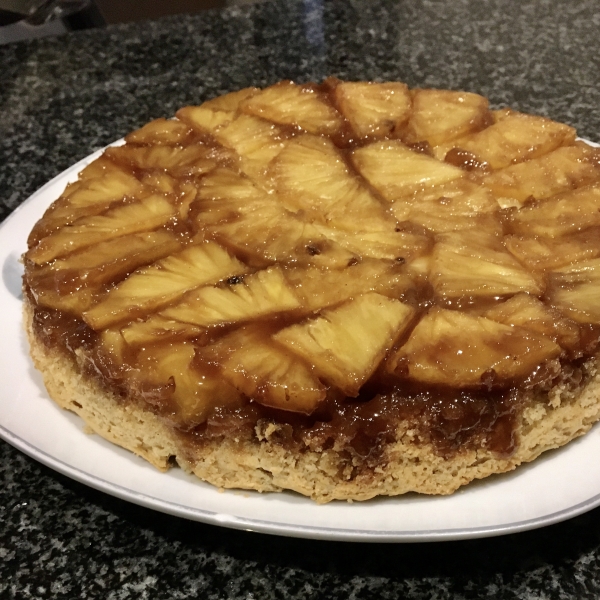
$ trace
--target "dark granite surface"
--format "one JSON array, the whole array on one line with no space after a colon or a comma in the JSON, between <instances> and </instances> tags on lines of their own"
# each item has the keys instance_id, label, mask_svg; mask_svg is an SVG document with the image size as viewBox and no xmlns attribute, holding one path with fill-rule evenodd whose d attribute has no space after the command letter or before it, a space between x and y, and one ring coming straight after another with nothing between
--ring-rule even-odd
<instances>
[{"instance_id":1,"label":"dark granite surface","mask_svg":"<svg viewBox=\"0 0 600 600\"><path fill-rule=\"evenodd\" d=\"M600 142L600 61L597 49L600 7L594 0L568 1L451 0L445 1L309 0L258 4L217 13L177 17L0 47L0 216L4 218L42 184L73 163L152 118L171 115L177 108L246 85L264 85L281 79L320 80L330 74L341 78L402 80L411 85L474 90L488 96L494 104L540 113L576 126L581 135ZM294 540L215 528L155 513L113 498L66 479L0 442L0 598L212 599L331 598L373 599L478 598L560 599L600 597L600 509L547 529L485 540L409 545L364 545Z\"/></svg>"}]
</instances>

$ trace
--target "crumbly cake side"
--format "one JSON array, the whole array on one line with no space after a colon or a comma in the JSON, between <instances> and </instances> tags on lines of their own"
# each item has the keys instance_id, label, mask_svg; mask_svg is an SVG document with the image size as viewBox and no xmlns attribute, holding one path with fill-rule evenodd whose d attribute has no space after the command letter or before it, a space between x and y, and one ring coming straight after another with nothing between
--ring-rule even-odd
<instances>
[{"instance_id":1,"label":"crumbly cake side","mask_svg":"<svg viewBox=\"0 0 600 600\"><path fill-rule=\"evenodd\" d=\"M445 495L474 480L513 470L522 463L530 462L546 451L560 447L587 432L600 417L600 375L596 368L597 359L587 362L588 381L580 386L555 385L545 398L534 401L519 416L515 431L519 441L516 451L508 458L502 458L485 449L465 448L449 458L438 454L432 445L416 443L408 422L397 432L397 440L384 448L380 467L355 476L347 458L333 450L293 452L270 439L276 425L263 426L251 442L226 438L208 441L196 455L191 454L172 429L153 413L129 402L124 402L98 384L62 352L49 349L35 337L32 327L32 308L26 300L24 309L26 328L34 364L42 373L49 394L58 405L79 415L91 431L147 460L159 469L165 471L176 463L186 471L220 488L238 488L269 492L292 490L323 503L335 500L367 500L379 495L393 496L410 492Z\"/></svg>"},{"instance_id":2,"label":"crumbly cake side","mask_svg":"<svg viewBox=\"0 0 600 600\"><path fill-rule=\"evenodd\" d=\"M176 453L176 442L156 416L148 411L144 411L133 405L118 402L114 394L107 392L78 369L76 364L62 352L55 350L50 350L36 338L32 327L33 311L29 301L24 299L24 325L30 348L30 355L36 368L41 372L46 389L51 398L63 409L72 411L82 418L89 433L97 433L109 441L129 450L147 460L155 467L163 471L169 468L169 457Z\"/></svg>"}]
</instances>

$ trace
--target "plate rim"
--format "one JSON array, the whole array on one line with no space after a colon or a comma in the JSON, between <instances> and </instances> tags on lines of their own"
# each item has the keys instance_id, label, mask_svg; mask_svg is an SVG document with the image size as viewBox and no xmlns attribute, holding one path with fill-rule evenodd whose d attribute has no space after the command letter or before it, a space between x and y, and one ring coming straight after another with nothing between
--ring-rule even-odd
<instances>
[{"instance_id":1,"label":"plate rim","mask_svg":"<svg viewBox=\"0 0 600 600\"><path fill-rule=\"evenodd\" d=\"M468 528L453 528L424 531L420 530L392 531L344 529L283 524L271 521L227 515L207 510L193 509L185 505L155 498L89 473L56 458L0 425L0 438L42 464L69 478L94 489L125 501L172 516L216 526L251 532L288 537L326 541L338 541L358 543L413 543L451 541L495 537L532 530L556 524L575 517L600 506L600 493L571 507L538 518L534 518L503 525Z\"/></svg>"}]
</instances>

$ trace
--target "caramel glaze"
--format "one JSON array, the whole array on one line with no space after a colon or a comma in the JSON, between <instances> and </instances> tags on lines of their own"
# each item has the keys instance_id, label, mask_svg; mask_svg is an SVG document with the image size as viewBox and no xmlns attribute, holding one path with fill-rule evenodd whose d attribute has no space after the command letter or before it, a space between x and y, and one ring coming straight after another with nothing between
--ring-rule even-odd
<instances>
[{"instance_id":1,"label":"caramel glaze","mask_svg":"<svg viewBox=\"0 0 600 600\"><path fill-rule=\"evenodd\" d=\"M216 406L204 423L189 430L180 429L179 433L186 442L195 445L223 436L252 439L260 422L273 422L279 425L270 439L276 443L301 451L307 448L318 451L333 448L361 461L367 466L375 467L385 444L394 440L398 425L405 421L415 430L416 443L430 443L442 456L450 457L462 448L475 447L487 448L500 457L509 457L516 447L515 427L519 413L533 395L538 395L561 383L573 388L585 383L586 374L584 352L587 357L599 345L600 327L583 327L579 349L580 358L549 361L541 365L525 381L497 382L492 373L483 378L480 388L459 390L441 386L428 386L391 377L379 369L363 387L358 398L346 398L331 391L313 414L305 415L266 407L248 398L246 405L230 408ZM126 360L117 367L96 351L97 334L79 319L59 311L37 307L34 312L33 326L36 337L49 348L60 349L72 357L76 350L84 350L86 372L107 389L114 392L125 401L130 398L141 403L168 419L174 412L170 387L139 386L133 390L126 383L125 370L135 368Z\"/></svg>"},{"instance_id":2,"label":"caramel glaze","mask_svg":"<svg viewBox=\"0 0 600 600\"><path fill-rule=\"evenodd\" d=\"M445 156L444 161L452 165L463 169L469 172L489 173L491 170L489 166L485 161L481 161L471 152L456 147L449 150Z\"/></svg>"},{"instance_id":3,"label":"caramel glaze","mask_svg":"<svg viewBox=\"0 0 600 600\"><path fill-rule=\"evenodd\" d=\"M229 436L252 439L263 423L276 423L270 440L302 452L308 448L317 451L333 448L368 466L376 466L386 443L394 441L399 423L409 423L417 443L431 443L442 456L450 456L467 447L484 447L505 458L516 449L515 428L520 412L532 396L548 390L560 382L574 389L586 381L585 361L598 347L600 328L595 326L581 326L581 343L560 359L541 365L523 381L498 381L490 372L476 389L456 389L418 384L385 374L382 367L366 382L357 398L347 398L332 390L311 416L266 407L248 398L245 404L230 408L216 406L203 424L178 432L190 444L201 445L208 440ZM36 287L49 288L62 295L80 290L72 273L57 274L55 279L35 278L39 268L28 262L24 282L25 293L34 309L33 328L36 338L51 349L57 349L72 358L79 349L85 357L84 371L125 401L137 401L168 419L174 412L171 386L130 388L126 386L125 370L133 367L127 359L117 367L96 351L98 335L80 319L67 313L36 305ZM434 304L456 309L477 309L478 302L469 297L448 302L435 297L429 283L407 291L400 299L417 308L417 317ZM448 153L445 161L469 171L486 173L487 165L468 152L455 148ZM356 139L348 121L332 139L343 154L372 140ZM165 227L178 235L185 244L194 234L194 212L196 208L192 202L188 219L174 220ZM334 106L336 80L330 79L320 86L308 86ZM200 143L217 148L217 143L210 136L196 134L191 143ZM199 343L203 345L225 333L228 328L216 328L212 335ZM425 142L413 144L414 151L431 154L430 146ZM292 127L280 126L284 137L292 137L299 132ZM121 273L120 277L103 285L105 291L129 273ZM410 327L396 346L403 344L410 333ZM130 164L126 166L135 176L141 176ZM32 247L39 239L35 234L29 241ZM401 131L393 131L390 137L401 137ZM319 250L308 247L306 252L316 254ZM498 302L501 297L484 302ZM348 159L348 168L355 169Z\"/></svg>"}]
</instances>

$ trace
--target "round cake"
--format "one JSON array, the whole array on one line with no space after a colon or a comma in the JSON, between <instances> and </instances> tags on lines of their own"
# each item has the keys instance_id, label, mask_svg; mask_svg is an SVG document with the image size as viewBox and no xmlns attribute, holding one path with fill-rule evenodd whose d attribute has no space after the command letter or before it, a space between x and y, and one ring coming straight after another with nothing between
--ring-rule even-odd
<instances>
[{"instance_id":1,"label":"round cake","mask_svg":"<svg viewBox=\"0 0 600 600\"><path fill-rule=\"evenodd\" d=\"M179 110L174 118L153 120L89 164L46 212L29 235L24 277L25 319L33 359L54 401L81 416L89 429L164 469L177 465L218 487L271 491L292 490L321 502L407 493L448 494L472 480L508 471L586 432L600 417L599 357L600 313L600 150L577 139L573 127L509 109L491 110L485 98L473 93L409 88L403 83L345 82L331 78L320 84L279 83L265 89L249 88Z\"/></svg>"}]
</instances>

